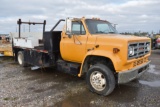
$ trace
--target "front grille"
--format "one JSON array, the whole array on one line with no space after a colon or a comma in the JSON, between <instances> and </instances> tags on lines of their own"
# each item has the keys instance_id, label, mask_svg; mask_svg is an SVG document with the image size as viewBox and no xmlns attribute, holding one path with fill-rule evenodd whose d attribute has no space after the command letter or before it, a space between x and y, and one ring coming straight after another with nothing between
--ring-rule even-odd
<instances>
[{"instance_id":1,"label":"front grille","mask_svg":"<svg viewBox=\"0 0 160 107\"><path fill-rule=\"evenodd\" d=\"M130 42L129 47L134 47L134 55L130 56L131 55L128 55L128 59L134 58L138 58L143 56L147 54L148 53L150 52L147 50L147 45L151 46L150 45L150 42L139 42L137 43L131 43Z\"/></svg>"}]
</instances>

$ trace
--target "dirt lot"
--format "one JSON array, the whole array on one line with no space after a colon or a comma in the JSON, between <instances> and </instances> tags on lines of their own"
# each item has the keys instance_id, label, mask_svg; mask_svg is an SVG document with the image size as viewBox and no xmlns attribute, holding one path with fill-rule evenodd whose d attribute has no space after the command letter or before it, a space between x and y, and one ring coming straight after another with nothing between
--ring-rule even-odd
<instances>
[{"instance_id":1,"label":"dirt lot","mask_svg":"<svg viewBox=\"0 0 160 107\"><path fill-rule=\"evenodd\" d=\"M65 74L52 69L47 69L43 70L41 69L32 71L30 68L24 68L20 67L17 63L15 63L11 57L0 57L0 107L58 107L160 107L160 50L153 50L150 59L152 61L150 66L150 70L137 80L131 82L127 84L117 86L113 93L106 97L100 96L89 91L86 84L84 79L69 75L70 74Z\"/></svg>"}]
</instances>

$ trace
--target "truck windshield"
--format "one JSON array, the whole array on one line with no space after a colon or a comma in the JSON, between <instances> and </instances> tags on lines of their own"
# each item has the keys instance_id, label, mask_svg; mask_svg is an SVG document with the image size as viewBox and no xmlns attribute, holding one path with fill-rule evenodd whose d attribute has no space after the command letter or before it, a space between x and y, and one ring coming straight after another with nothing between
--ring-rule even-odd
<instances>
[{"instance_id":1,"label":"truck windshield","mask_svg":"<svg viewBox=\"0 0 160 107\"><path fill-rule=\"evenodd\" d=\"M111 25L112 24L106 21L99 20L87 19L86 19L86 23L88 27L90 33L93 34L102 34L115 33L113 34L117 33L116 29Z\"/></svg>"}]
</instances>

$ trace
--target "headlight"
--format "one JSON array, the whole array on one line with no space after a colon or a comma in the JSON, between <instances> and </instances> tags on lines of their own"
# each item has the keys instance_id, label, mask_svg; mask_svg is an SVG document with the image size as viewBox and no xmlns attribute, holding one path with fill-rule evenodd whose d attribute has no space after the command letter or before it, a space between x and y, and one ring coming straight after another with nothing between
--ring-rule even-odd
<instances>
[{"instance_id":1,"label":"headlight","mask_svg":"<svg viewBox=\"0 0 160 107\"><path fill-rule=\"evenodd\" d=\"M150 44L147 44L147 51L150 51Z\"/></svg>"},{"instance_id":2,"label":"headlight","mask_svg":"<svg viewBox=\"0 0 160 107\"><path fill-rule=\"evenodd\" d=\"M128 51L129 56L133 56L134 54L134 47L130 47L129 46Z\"/></svg>"}]
</instances>

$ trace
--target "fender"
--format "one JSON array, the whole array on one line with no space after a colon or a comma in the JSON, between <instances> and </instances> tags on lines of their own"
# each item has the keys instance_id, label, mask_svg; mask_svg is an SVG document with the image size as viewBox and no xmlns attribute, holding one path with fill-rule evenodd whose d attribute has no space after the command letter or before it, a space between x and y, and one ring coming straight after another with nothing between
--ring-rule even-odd
<instances>
[{"instance_id":1,"label":"fender","mask_svg":"<svg viewBox=\"0 0 160 107\"><path fill-rule=\"evenodd\" d=\"M113 53L113 52L102 50L95 50L91 51L87 52L87 53L84 58L81 65L80 71L78 75L78 77L81 77L82 73L82 70L84 63L88 56L92 55L93 56L101 56L111 59L112 62L116 71L121 68L121 64L120 66L121 61L118 55Z\"/></svg>"}]
</instances>

